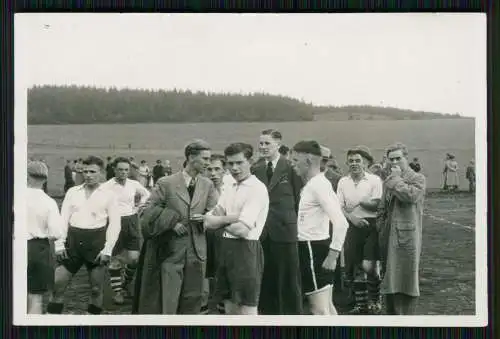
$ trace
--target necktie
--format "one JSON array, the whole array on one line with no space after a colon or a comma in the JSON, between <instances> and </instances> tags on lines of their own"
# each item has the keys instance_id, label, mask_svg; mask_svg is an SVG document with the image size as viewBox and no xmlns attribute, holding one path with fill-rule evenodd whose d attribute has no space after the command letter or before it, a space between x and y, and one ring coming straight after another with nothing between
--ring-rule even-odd
<instances>
[{"instance_id":1,"label":"necktie","mask_svg":"<svg viewBox=\"0 0 500 339\"><path fill-rule=\"evenodd\" d=\"M267 176L268 182L270 182L273 175L273 165L271 161L269 163L268 161L267 170L266 172Z\"/></svg>"},{"instance_id":2,"label":"necktie","mask_svg":"<svg viewBox=\"0 0 500 339\"><path fill-rule=\"evenodd\" d=\"M195 187L195 180L196 179L192 178L187 188L190 198L191 199L193 198Z\"/></svg>"}]
</instances>

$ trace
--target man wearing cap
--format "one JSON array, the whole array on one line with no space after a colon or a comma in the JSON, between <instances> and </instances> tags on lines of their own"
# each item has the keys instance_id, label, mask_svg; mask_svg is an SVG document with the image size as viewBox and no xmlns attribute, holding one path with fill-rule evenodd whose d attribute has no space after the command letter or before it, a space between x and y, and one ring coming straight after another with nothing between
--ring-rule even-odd
<instances>
[{"instance_id":1,"label":"man wearing cap","mask_svg":"<svg viewBox=\"0 0 500 339\"><path fill-rule=\"evenodd\" d=\"M422 222L426 185L425 176L420 173L416 173L408 166L408 150L404 144L396 143L388 148L386 155L391 164L391 172L384 182L384 191L377 215L377 226L379 230L379 238L383 275L383 280L381 286L381 291L386 297L387 315L411 315L415 313L416 300L420 294L419 285L419 267L422 244Z\"/></svg>"},{"instance_id":2,"label":"man wearing cap","mask_svg":"<svg viewBox=\"0 0 500 339\"><path fill-rule=\"evenodd\" d=\"M333 315L337 314L332 298L332 289L333 273L336 267L338 258L344 242L348 225L341 208L338 199L329 182L320 170L320 165L322 156L320 145L315 141L304 140L296 144L293 148L292 162L294 170L306 183L301 192L298 214L298 236L299 262L301 274L302 290L308 301L310 313L314 315ZM330 237L330 222L333 230Z\"/></svg>"},{"instance_id":3,"label":"man wearing cap","mask_svg":"<svg viewBox=\"0 0 500 339\"><path fill-rule=\"evenodd\" d=\"M120 214L116 197L114 193L103 187L100 183L103 178L104 166L103 160L94 156L90 156L82 162L82 172L84 179L84 184L69 189L62 204L61 213L63 219L64 235L55 242L56 259L61 264L56 268L54 289L47 309L48 313L61 314L64 306L63 301L64 291L75 275L84 264L88 271L91 288L91 294L90 303L87 310L89 314L101 314L103 302L103 291L106 269L111 257L113 249L120 233Z\"/></svg>"},{"instance_id":4,"label":"man wearing cap","mask_svg":"<svg viewBox=\"0 0 500 339\"><path fill-rule=\"evenodd\" d=\"M27 310L28 314L43 314L43 296L48 290L54 279L54 272L51 261L51 250L49 239L57 239L62 237L63 233L63 222L56 202L43 191L42 187L48 176L48 168L44 163L36 161L28 162L27 171L27 212L27 277L28 295Z\"/></svg>"},{"instance_id":5,"label":"man wearing cap","mask_svg":"<svg viewBox=\"0 0 500 339\"><path fill-rule=\"evenodd\" d=\"M180 172L159 179L143 209L139 214L145 214L158 207L171 209L181 216L182 221L175 224L173 228L167 230L171 235L168 254L160 266L162 299L157 301L161 304L162 314L200 314L203 298L203 288L206 271L207 249L205 231L201 216L216 206L218 194L211 180L202 175L210 163L211 151L210 145L202 140L196 140L185 147L186 166Z\"/></svg>"},{"instance_id":6,"label":"man wearing cap","mask_svg":"<svg viewBox=\"0 0 500 339\"><path fill-rule=\"evenodd\" d=\"M300 191L303 185L302 181L293 170L289 161L279 153L282 137L280 131L269 129L262 132L259 139L259 150L261 157L252 167L252 173L267 186L270 204L265 226L260 239L263 245L265 264L259 306L259 314L272 315L302 315L302 297L300 283L300 274L298 260L297 233L297 211Z\"/></svg>"},{"instance_id":7,"label":"man wearing cap","mask_svg":"<svg viewBox=\"0 0 500 339\"><path fill-rule=\"evenodd\" d=\"M114 161L112 166L115 172L115 177L102 184L102 187L112 191L117 197L121 220L121 230L118 240L115 245L109 267L110 281L112 289L114 293L113 301L117 304L123 304L125 296L130 294L128 288L134 277L140 252L141 244L141 238L139 220L137 212L140 207L146 202L150 195L149 191L139 182L128 178L131 165L129 160L124 157L117 157Z\"/></svg>"},{"instance_id":8,"label":"man wearing cap","mask_svg":"<svg viewBox=\"0 0 500 339\"><path fill-rule=\"evenodd\" d=\"M331 161L332 157L330 149L324 146L320 145L321 147L321 154L322 158L320 168L321 171L330 182L335 193L337 190L338 182L342 176L339 174L335 172L329 167L328 168L328 163Z\"/></svg>"},{"instance_id":9,"label":"man wearing cap","mask_svg":"<svg viewBox=\"0 0 500 339\"><path fill-rule=\"evenodd\" d=\"M224 152L227 159L227 163L235 182L232 186L226 187L215 208L206 215L204 219L205 226L209 229L223 229L224 231L220 247L220 256L217 269L216 280L216 291L218 298L224 300L226 313L234 315L257 315L260 293L261 282L264 266L263 250L259 238L268 215L269 199L266 186L251 173L251 165L250 160L253 154L252 146L244 143L233 143L226 148Z\"/></svg>"},{"instance_id":10,"label":"man wearing cap","mask_svg":"<svg viewBox=\"0 0 500 339\"><path fill-rule=\"evenodd\" d=\"M346 265L346 284L354 295L353 307L351 313L356 314L377 313L381 311L380 294L380 279L377 269L377 260L379 260L378 233L376 227L377 208L382 196L383 185L381 179L376 175L369 173L366 169L373 160L369 149L365 146L357 146L347 151L347 164L349 168L349 174L339 180L337 194L345 215L349 223L349 227L344 246L344 254Z\"/></svg>"}]
</instances>

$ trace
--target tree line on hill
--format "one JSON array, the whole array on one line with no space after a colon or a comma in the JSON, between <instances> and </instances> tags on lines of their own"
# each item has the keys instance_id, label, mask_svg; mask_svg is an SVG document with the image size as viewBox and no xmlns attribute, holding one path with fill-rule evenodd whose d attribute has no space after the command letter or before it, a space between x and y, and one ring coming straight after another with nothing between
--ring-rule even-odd
<instances>
[{"instance_id":1,"label":"tree line on hill","mask_svg":"<svg viewBox=\"0 0 500 339\"><path fill-rule=\"evenodd\" d=\"M416 112L405 110L367 106L325 107L319 107L288 97L263 93L241 94L196 92L176 90L121 89L111 88L101 88L71 85L73 86L36 86L28 89L28 124L70 124L145 123L216 122L229 122L244 121L248 122L267 121L313 121L320 114L350 111L357 113L378 115L382 114L389 119L403 119L407 117L414 119L447 118L451 116L434 113Z\"/></svg>"}]
</instances>

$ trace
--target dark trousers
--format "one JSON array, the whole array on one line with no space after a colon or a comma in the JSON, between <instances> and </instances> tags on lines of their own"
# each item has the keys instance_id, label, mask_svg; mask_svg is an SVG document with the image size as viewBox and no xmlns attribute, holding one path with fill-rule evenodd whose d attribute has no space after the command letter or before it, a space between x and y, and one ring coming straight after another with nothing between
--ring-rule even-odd
<instances>
[{"instance_id":1,"label":"dark trousers","mask_svg":"<svg viewBox=\"0 0 500 339\"><path fill-rule=\"evenodd\" d=\"M300 280L300 272L298 254L298 246L297 242L286 243L273 241L267 237L262 243L264 255L264 269L259 304L259 314L268 315L299 315L303 313L302 296L302 292Z\"/></svg>"}]
</instances>

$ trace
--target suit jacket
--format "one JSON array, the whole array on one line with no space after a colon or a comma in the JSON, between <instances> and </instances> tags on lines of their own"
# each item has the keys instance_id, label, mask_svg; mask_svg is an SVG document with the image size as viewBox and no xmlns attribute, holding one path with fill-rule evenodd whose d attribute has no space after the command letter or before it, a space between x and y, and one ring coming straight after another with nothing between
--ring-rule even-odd
<instances>
[{"instance_id":1,"label":"suit jacket","mask_svg":"<svg viewBox=\"0 0 500 339\"><path fill-rule=\"evenodd\" d=\"M144 238L144 242L142 246L137 268L132 309L132 314L162 314L162 304L161 300L164 295L162 288L162 277L161 264L171 252L171 241L175 235L172 229L181 219L180 215L175 211L161 206L157 206L149 209L146 214L141 214L142 233Z\"/></svg>"},{"instance_id":2,"label":"suit jacket","mask_svg":"<svg viewBox=\"0 0 500 339\"><path fill-rule=\"evenodd\" d=\"M148 214L151 210L158 206L165 207L174 211L180 215L180 223L184 224L188 230L188 234L180 237L176 235L171 238L170 245L170 250L175 252L182 251L186 251L187 246L192 246L196 255L201 261L205 261L207 253L205 232L201 223L190 222L189 218L190 214L203 214L215 207L218 199L218 194L211 180L202 176L198 176L192 201L190 198L182 172L178 172L171 176L160 178L153 190L150 197L142 210L142 214Z\"/></svg>"},{"instance_id":3,"label":"suit jacket","mask_svg":"<svg viewBox=\"0 0 500 339\"><path fill-rule=\"evenodd\" d=\"M261 236L261 240L265 239L269 236L271 240L278 242L297 242L297 214L300 197L300 192L303 186L301 178L297 176L288 160L284 157L280 156L270 182L268 182L266 171L267 171L266 161L261 158L252 166L252 173L262 182L267 186L269 195L269 210L266 222Z\"/></svg>"}]
</instances>

